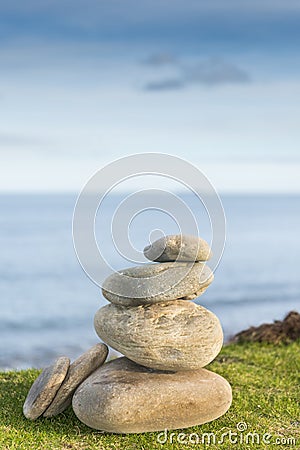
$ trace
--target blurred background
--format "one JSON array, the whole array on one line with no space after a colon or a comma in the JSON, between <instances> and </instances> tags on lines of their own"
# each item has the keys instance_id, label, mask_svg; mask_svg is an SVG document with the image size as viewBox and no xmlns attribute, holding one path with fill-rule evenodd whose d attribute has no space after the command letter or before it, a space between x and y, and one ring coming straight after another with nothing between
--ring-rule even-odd
<instances>
[{"instance_id":1,"label":"blurred background","mask_svg":"<svg viewBox=\"0 0 300 450\"><path fill-rule=\"evenodd\" d=\"M299 240L300 220L300 6L297 0L276 1L166 0L117 0L106 2L100 0L0 1L0 303L0 369L38 367L48 364L56 355L66 354L73 358L98 341L93 326L93 314L105 302L99 288L88 279L77 261L72 242L72 215L77 196L91 175L116 158L143 152L167 153L188 160L206 174L221 196L227 220L227 242L223 258L215 274L214 282L198 302L217 314L222 322L226 339L246 327L283 318L287 312L300 307ZM147 244L151 227L162 228L166 234L176 231L172 222L162 213L132 223L131 237L135 246L141 250ZM143 188L144 180L139 179L136 185L127 185L112 194L102 214L109 220L115 206L137 188ZM182 196L201 221L201 208L186 191ZM114 262L118 269L128 266L127 262L117 258ZM209 231L203 222L203 236L209 240ZM171 185L172 192L180 191L180 186ZM160 183L154 179L153 186L160 187Z\"/></svg>"}]
</instances>

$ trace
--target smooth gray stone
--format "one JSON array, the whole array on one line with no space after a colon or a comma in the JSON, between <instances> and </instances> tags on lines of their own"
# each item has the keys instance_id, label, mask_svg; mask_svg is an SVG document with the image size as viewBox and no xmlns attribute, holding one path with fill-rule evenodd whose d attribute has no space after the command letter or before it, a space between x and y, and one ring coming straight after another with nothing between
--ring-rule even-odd
<instances>
[{"instance_id":1,"label":"smooth gray stone","mask_svg":"<svg viewBox=\"0 0 300 450\"><path fill-rule=\"evenodd\" d=\"M151 370L136 364L126 358L118 358L104 365L85 380L75 392L72 403L73 409L78 419L88 426L95 429L115 433L137 433L184 428L202 424L213 420L221 416L229 409L232 399L231 387L227 381L219 375L205 369L172 373Z\"/></svg>"},{"instance_id":2,"label":"smooth gray stone","mask_svg":"<svg viewBox=\"0 0 300 450\"><path fill-rule=\"evenodd\" d=\"M23 412L26 418L34 420L41 416L51 403L64 380L67 374L69 368L70 362L69 358L65 357L58 357L52 365L44 369L42 372L34 382L30 389L24 404L23 407Z\"/></svg>"},{"instance_id":3,"label":"smooth gray stone","mask_svg":"<svg viewBox=\"0 0 300 450\"><path fill-rule=\"evenodd\" d=\"M168 262L159 264L147 264L122 270L111 275L104 281L102 288L103 296L112 303L128 306L136 306L146 304L151 304L178 299L192 299L197 297L203 293L211 283L214 277L212 272L208 266L200 262L193 263L181 262Z\"/></svg>"},{"instance_id":4,"label":"smooth gray stone","mask_svg":"<svg viewBox=\"0 0 300 450\"><path fill-rule=\"evenodd\" d=\"M43 415L45 417L52 417L64 411L71 403L73 394L78 386L95 370L103 365L107 357L108 351L108 347L104 344L100 343L95 345L73 362L70 366L66 377L56 394L52 402Z\"/></svg>"},{"instance_id":5,"label":"smooth gray stone","mask_svg":"<svg viewBox=\"0 0 300 450\"><path fill-rule=\"evenodd\" d=\"M206 261L211 258L212 254L210 247L206 241L196 236L184 235L177 234L179 235L168 235L157 240L144 248L144 254L147 259L158 262L179 261Z\"/></svg>"},{"instance_id":6,"label":"smooth gray stone","mask_svg":"<svg viewBox=\"0 0 300 450\"><path fill-rule=\"evenodd\" d=\"M134 307L127 307L111 304L102 307L95 314L94 323L95 329L100 338L110 346L138 364L155 369L176 371L198 369L210 363L217 355L221 349L223 341L223 332L218 318L205 308L188 301L177 300L170 302Z\"/></svg>"}]
</instances>

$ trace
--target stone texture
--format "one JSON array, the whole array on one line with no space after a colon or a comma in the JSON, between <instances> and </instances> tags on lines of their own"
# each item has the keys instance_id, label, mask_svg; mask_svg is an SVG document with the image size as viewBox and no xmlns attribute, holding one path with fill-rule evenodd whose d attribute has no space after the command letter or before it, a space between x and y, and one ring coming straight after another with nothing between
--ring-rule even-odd
<instances>
[{"instance_id":1,"label":"stone texture","mask_svg":"<svg viewBox=\"0 0 300 450\"><path fill-rule=\"evenodd\" d=\"M203 307L188 301L176 300L170 302L134 307L127 307L111 304L104 306L96 312L94 321L95 329L100 338L110 346L137 363L151 368L165 370L185 370L198 369L210 363L217 355L222 347L223 339L223 333L219 320L214 314Z\"/></svg>"},{"instance_id":2,"label":"stone texture","mask_svg":"<svg viewBox=\"0 0 300 450\"><path fill-rule=\"evenodd\" d=\"M170 263L152 264L147 264L122 270L111 275L104 281L102 291L105 298L113 303L128 306L135 306L145 304L151 304L177 299L191 299L195 298L204 292L213 280L214 276L209 267L200 262L193 263L177 262L168 262Z\"/></svg>"},{"instance_id":3,"label":"stone texture","mask_svg":"<svg viewBox=\"0 0 300 450\"><path fill-rule=\"evenodd\" d=\"M23 406L23 412L26 418L34 420L41 416L51 403L67 374L69 368L70 362L69 358L65 357L58 357L52 365L44 369L43 371L35 381L31 387Z\"/></svg>"},{"instance_id":4,"label":"stone texture","mask_svg":"<svg viewBox=\"0 0 300 450\"><path fill-rule=\"evenodd\" d=\"M108 432L119 433L137 433L184 428L201 424L214 420L224 414L230 406L232 397L230 384L222 377L205 369L172 373L151 370L136 364L126 358L119 358L104 365L84 381L75 392L72 403L76 416L89 427Z\"/></svg>"},{"instance_id":5,"label":"stone texture","mask_svg":"<svg viewBox=\"0 0 300 450\"><path fill-rule=\"evenodd\" d=\"M43 415L45 417L52 417L64 411L71 403L73 394L78 386L93 372L105 362L108 352L108 347L104 344L100 343L95 345L73 362L70 366L66 377L56 394L52 402Z\"/></svg>"},{"instance_id":6,"label":"stone texture","mask_svg":"<svg viewBox=\"0 0 300 450\"><path fill-rule=\"evenodd\" d=\"M175 261L207 261L212 255L211 250L207 242L204 240L195 236L186 235L182 235L168 235L157 240L150 245L144 248L144 254L146 258L152 261L162 262Z\"/></svg>"}]
</instances>

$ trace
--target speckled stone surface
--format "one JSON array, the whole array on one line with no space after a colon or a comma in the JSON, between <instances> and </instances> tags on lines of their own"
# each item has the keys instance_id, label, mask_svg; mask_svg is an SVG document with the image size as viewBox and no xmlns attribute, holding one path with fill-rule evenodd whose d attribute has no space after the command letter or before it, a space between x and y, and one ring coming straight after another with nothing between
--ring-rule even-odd
<instances>
[{"instance_id":1,"label":"speckled stone surface","mask_svg":"<svg viewBox=\"0 0 300 450\"><path fill-rule=\"evenodd\" d=\"M100 343L95 345L73 362L70 366L66 377L56 394L52 402L44 413L44 417L52 417L64 411L72 402L72 396L76 389L88 376L105 362L108 352L108 347L104 344Z\"/></svg>"},{"instance_id":2,"label":"speckled stone surface","mask_svg":"<svg viewBox=\"0 0 300 450\"><path fill-rule=\"evenodd\" d=\"M135 306L154 303L163 302L176 299L192 299L202 294L212 282L214 277L212 272L208 266L200 262L193 263L177 262L168 262L170 263L152 264L147 264L122 270L111 275L104 281L102 291L105 298L113 303L128 306Z\"/></svg>"},{"instance_id":3,"label":"speckled stone surface","mask_svg":"<svg viewBox=\"0 0 300 450\"><path fill-rule=\"evenodd\" d=\"M179 261L205 261L211 258L212 254L211 250L207 242L199 237L187 235L182 235L168 235L157 240L144 248L144 254L147 259L158 262Z\"/></svg>"},{"instance_id":4,"label":"speckled stone surface","mask_svg":"<svg viewBox=\"0 0 300 450\"><path fill-rule=\"evenodd\" d=\"M184 372L171 373L152 370L134 363L126 358L119 358L104 365L98 369L79 386L73 397L72 406L77 417L89 427L108 432L119 433L137 433L184 428L201 424L214 420L224 414L230 406L232 398L231 387L225 379L213 372L203 369Z\"/></svg>"},{"instance_id":5,"label":"speckled stone surface","mask_svg":"<svg viewBox=\"0 0 300 450\"><path fill-rule=\"evenodd\" d=\"M42 372L32 385L23 406L23 412L26 418L34 420L41 416L51 403L64 380L67 374L69 368L70 362L69 358L65 357L58 357L52 365L44 369Z\"/></svg>"},{"instance_id":6,"label":"speckled stone surface","mask_svg":"<svg viewBox=\"0 0 300 450\"><path fill-rule=\"evenodd\" d=\"M134 307L127 307L110 304L101 308L96 312L94 322L95 329L100 338L110 346L137 363L151 368L165 370L188 370L201 368L210 363L217 355L222 347L223 339L223 332L218 318L205 308L188 301L175 300L170 302Z\"/></svg>"}]
</instances>

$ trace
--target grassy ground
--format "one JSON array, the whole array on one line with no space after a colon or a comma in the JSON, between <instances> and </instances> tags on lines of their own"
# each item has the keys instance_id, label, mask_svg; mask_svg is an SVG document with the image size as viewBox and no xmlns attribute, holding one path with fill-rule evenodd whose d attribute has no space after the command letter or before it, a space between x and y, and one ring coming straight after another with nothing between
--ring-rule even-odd
<instances>
[{"instance_id":1,"label":"grassy ground","mask_svg":"<svg viewBox=\"0 0 300 450\"><path fill-rule=\"evenodd\" d=\"M233 404L229 411L221 418L211 423L182 430L176 430L173 435L169 431L167 436L157 433L122 435L112 435L93 430L80 423L70 408L64 413L52 419L39 419L34 422L25 419L22 414L22 406L27 393L38 372L34 370L0 373L0 449L28 449L32 450L79 449L95 449L136 450L201 448L212 449L280 449L285 448L300 449L300 343L295 343L288 346L280 346L253 344L226 345L215 361L210 365L210 369L224 376L233 386Z\"/></svg>"}]
</instances>

